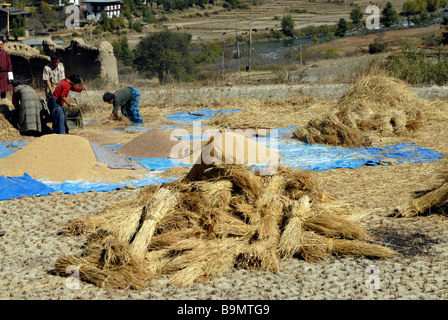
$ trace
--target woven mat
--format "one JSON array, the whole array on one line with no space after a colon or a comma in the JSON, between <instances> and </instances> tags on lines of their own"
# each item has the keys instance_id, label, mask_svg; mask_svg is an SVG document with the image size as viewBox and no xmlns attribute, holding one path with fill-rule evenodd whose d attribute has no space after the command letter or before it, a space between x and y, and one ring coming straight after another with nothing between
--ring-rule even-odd
<instances>
[{"instance_id":1,"label":"woven mat","mask_svg":"<svg viewBox=\"0 0 448 320\"><path fill-rule=\"evenodd\" d=\"M137 161L103 148L91 141L89 141L96 158L99 163L107 164L108 168L115 169L133 169L133 170L146 168Z\"/></svg>"}]
</instances>

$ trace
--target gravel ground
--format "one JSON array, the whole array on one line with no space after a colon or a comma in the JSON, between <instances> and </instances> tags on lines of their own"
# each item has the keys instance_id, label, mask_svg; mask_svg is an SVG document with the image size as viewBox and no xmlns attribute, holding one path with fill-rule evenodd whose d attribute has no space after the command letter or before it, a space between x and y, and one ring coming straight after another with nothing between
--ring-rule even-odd
<instances>
[{"instance_id":1,"label":"gravel ground","mask_svg":"<svg viewBox=\"0 0 448 320\"><path fill-rule=\"evenodd\" d=\"M348 209L355 213L364 212L366 217L360 223L369 230L375 242L394 249L401 254L390 260L378 260L333 255L327 262L310 263L297 259L292 259L282 262L278 273L259 272L248 270L233 270L208 282L195 284L187 288L168 286L168 277L164 276L152 281L147 289L141 291L103 289L82 281L77 288L64 277L54 275L52 270L56 261L62 254L77 255L85 239L81 237L71 237L61 234L62 226L73 217L98 215L107 204L134 196L138 190L128 189L96 193L92 192L76 195L58 194L42 197L31 197L0 201L0 230L5 230L6 234L0 237L0 300L71 300L75 299L86 300L102 299L111 300L228 300L322 300L326 299L381 300L440 300L448 298L448 216L441 211L412 218L397 218L391 216L397 206L408 203L417 192L435 188L446 179L441 173L447 172L446 155L436 162L383 166L366 166L356 169L339 169L314 172L321 189L346 204ZM385 141L381 143L414 142L421 146L444 153L448 151L448 133L444 116L427 123L416 136Z\"/></svg>"}]
</instances>

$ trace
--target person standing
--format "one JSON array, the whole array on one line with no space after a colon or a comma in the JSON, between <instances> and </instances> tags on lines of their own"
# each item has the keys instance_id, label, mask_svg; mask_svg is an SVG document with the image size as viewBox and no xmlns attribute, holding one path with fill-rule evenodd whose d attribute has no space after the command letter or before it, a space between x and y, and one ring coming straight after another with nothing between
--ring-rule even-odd
<instances>
[{"instance_id":1,"label":"person standing","mask_svg":"<svg viewBox=\"0 0 448 320\"><path fill-rule=\"evenodd\" d=\"M4 41L0 39L0 98L5 100L7 91L13 91L11 83L13 80L13 71L9 53L4 50Z\"/></svg>"},{"instance_id":2,"label":"person standing","mask_svg":"<svg viewBox=\"0 0 448 320\"><path fill-rule=\"evenodd\" d=\"M119 113L119 108L121 108L122 115L130 119L131 123L134 125L139 124L143 124L143 120L140 114L139 109L139 100L140 94L138 90L130 86L123 88L118 90L113 93L107 91L103 96L103 101L113 105L113 109L111 114L107 118L103 119L103 123L106 123L113 119L116 120L120 120L121 116Z\"/></svg>"},{"instance_id":3,"label":"person standing","mask_svg":"<svg viewBox=\"0 0 448 320\"><path fill-rule=\"evenodd\" d=\"M65 70L64 66L60 61L60 57L56 53L52 53L50 57L51 62L44 67L42 79L44 80L45 84L45 92L47 100L52 96L53 92L62 79L65 79Z\"/></svg>"},{"instance_id":4,"label":"person standing","mask_svg":"<svg viewBox=\"0 0 448 320\"><path fill-rule=\"evenodd\" d=\"M21 134L26 135L41 135L42 131L42 124L41 117L42 105L38 95L32 87L25 85L20 81L14 81L12 84L13 89L12 102L15 108L18 127Z\"/></svg>"},{"instance_id":5,"label":"person standing","mask_svg":"<svg viewBox=\"0 0 448 320\"><path fill-rule=\"evenodd\" d=\"M68 134L69 132L67 121L66 111L64 105L65 103L69 108L75 106L69 102L67 98L70 92L71 91L80 92L87 89L84 85L81 89L81 87L76 87L75 85L80 83L82 78L77 74L71 74L68 79L63 79L55 89L52 95L49 100L49 107L52 113L52 132L59 134Z\"/></svg>"}]
</instances>

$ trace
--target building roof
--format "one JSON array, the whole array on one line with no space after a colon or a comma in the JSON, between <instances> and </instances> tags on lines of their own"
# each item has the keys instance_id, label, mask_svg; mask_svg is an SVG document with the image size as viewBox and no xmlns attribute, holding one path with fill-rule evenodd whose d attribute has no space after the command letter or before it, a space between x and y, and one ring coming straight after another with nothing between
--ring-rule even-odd
<instances>
[{"instance_id":1,"label":"building roof","mask_svg":"<svg viewBox=\"0 0 448 320\"><path fill-rule=\"evenodd\" d=\"M9 14L12 15L29 15L30 13L26 11L11 6L10 8L9 6ZM8 10L7 8L1 8L0 6L0 13L3 14L7 14Z\"/></svg>"},{"instance_id":2,"label":"building roof","mask_svg":"<svg viewBox=\"0 0 448 320\"><path fill-rule=\"evenodd\" d=\"M122 0L84 0L83 3L89 3L98 4L115 3L124 3L124 1Z\"/></svg>"},{"instance_id":3,"label":"building roof","mask_svg":"<svg viewBox=\"0 0 448 320\"><path fill-rule=\"evenodd\" d=\"M30 41L23 41L21 42L27 45L32 46L42 45L43 41L41 40L32 40ZM60 40L52 40L55 44L62 45L64 44L64 41Z\"/></svg>"}]
</instances>

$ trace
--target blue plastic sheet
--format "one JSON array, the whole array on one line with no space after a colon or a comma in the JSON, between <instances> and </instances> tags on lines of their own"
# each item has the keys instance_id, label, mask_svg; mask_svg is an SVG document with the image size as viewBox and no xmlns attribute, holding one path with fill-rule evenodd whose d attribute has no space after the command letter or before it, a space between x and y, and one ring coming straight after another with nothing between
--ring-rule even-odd
<instances>
[{"instance_id":1,"label":"blue plastic sheet","mask_svg":"<svg viewBox=\"0 0 448 320\"><path fill-rule=\"evenodd\" d=\"M280 163L298 169L317 171L339 168L356 168L366 165L385 165L436 161L443 154L432 150L423 148L413 143L392 145L383 147L359 148L342 148L323 145L314 145L305 143L289 138L292 131L297 127L291 127L271 131L267 137L251 137L256 141L270 149L281 154ZM16 178L3 178L4 188L9 189L8 184L33 184L37 182L41 184L40 189L29 189L26 194L19 190L19 196L32 195L45 195L51 192L56 191L71 194L93 191L97 192L114 190L122 188L129 184L139 187L146 185L162 184L175 178L161 178L152 173L143 178L117 183L74 181L55 182L43 180L37 181L28 176ZM160 172L178 165L190 167L193 165L182 164L177 160L166 158L133 158L149 170ZM169 115L170 119L185 124L195 121L208 119L220 111L212 110L201 110L197 112L179 112ZM27 143L23 141L0 143L0 158L8 156ZM184 136L182 140L197 139L208 140L209 136L203 134L199 136L195 135ZM6 193L2 190L0 200L18 196ZM103 147L112 151L122 146L120 145ZM146 127L133 127L133 130L150 130ZM249 165L248 167L261 169L264 165ZM46 192L42 187L42 183L49 188ZM238 112L241 110L223 110L227 112ZM26 189L29 186L22 186Z\"/></svg>"},{"instance_id":2,"label":"blue plastic sheet","mask_svg":"<svg viewBox=\"0 0 448 320\"><path fill-rule=\"evenodd\" d=\"M56 192L61 192L67 194L76 194L88 192L106 192L124 188L128 185L133 185L138 188L140 187L157 184L158 185L174 180L176 178L163 178L157 177L153 174L149 174L143 178L136 180L131 180L123 182L112 183L100 182L92 182L80 180L72 181L57 182L44 180L41 180L43 184Z\"/></svg>"},{"instance_id":3,"label":"blue plastic sheet","mask_svg":"<svg viewBox=\"0 0 448 320\"><path fill-rule=\"evenodd\" d=\"M422 162L431 162L440 158L443 154L430 149L421 148L414 143L393 145L382 147L356 148L347 149L322 145L313 145L304 143L297 141L291 140L279 142L279 148L278 152L284 157L280 158L280 163L296 169L315 171L320 171L338 168L357 168L366 165L373 165L371 166Z\"/></svg>"},{"instance_id":4,"label":"blue plastic sheet","mask_svg":"<svg viewBox=\"0 0 448 320\"><path fill-rule=\"evenodd\" d=\"M241 112L243 110L213 110L203 109L196 111L183 111L172 113L167 115L167 120L178 122L184 124L193 124L194 121L205 121L210 119L214 116L218 116L222 114Z\"/></svg>"},{"instance_id":5,"label":"blue plastic sheet","mask_svg":"<svg viewBox=\"0 0 448 320\"><path fill-rule=\"evenodd\" d=\"M0 158L6 157L12 154L19 149L24 147L26 145L27 141L13 141L9 142L6 142L0 143Z\"/></svg>"},{"instance_id":6,"label":"blue plastic sheet","mask_svg":"<svg viewBox=\"0 0 448 320\"><path fill-rule=\"evenodd\" d=\"M32 178L26 173L21 177L7 177L0 174L0 200L4 200L24 197L31 196L43 196L48 195L52 192L55 192L52 188Z\"/></svg>"}]
</instances>

